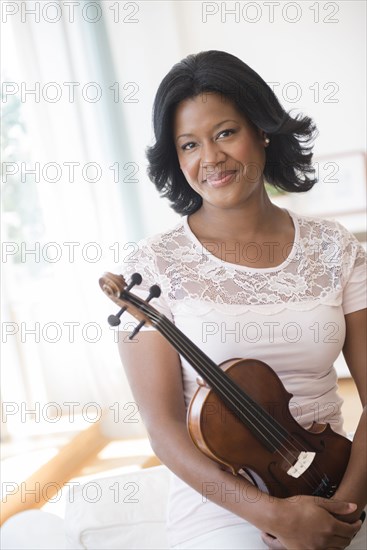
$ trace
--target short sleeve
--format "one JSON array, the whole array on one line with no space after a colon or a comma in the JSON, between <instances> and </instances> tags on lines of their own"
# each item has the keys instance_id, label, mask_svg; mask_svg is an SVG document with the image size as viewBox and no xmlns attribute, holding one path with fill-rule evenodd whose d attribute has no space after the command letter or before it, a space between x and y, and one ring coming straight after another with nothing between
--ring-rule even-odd
<instances>
[{"instance_id":1,"label":"short sleeve","mask_svg":"<svg viewBox=\"0 0 367 550\"><path fill-rule=\"evenodd\" d=\"M344 315L363 309L367 307L367 290L366 281L367 277L366 252L361 243L356 238L356 237L345 228L339 225L342 231L343 243L343 269L344 273L343 292L343 301L342 303Z\"/></svg>"},{"instance_id":2,"label":"short sleeve","mask_svg":"<svg viewBox=\"0 0 367 550\"><path fill-rule=\"evenodd\" d=\"M141 240L137 245L136 249L131 253L129 253L120 267L120 274L122 274L128 285L133 273L139 273L142 277L142 281L140 285L135 285L130 292L145 300L149 294L149 288L153 285L159 285L162 291L160 298L154 298L149 302L151 306L164 315L171 321L173 320L172 314L160 283L160 277L154 252L145 240ZM117 328L121 331L132 331L138 323L134 316L126 311L121 315L121 323ZM142 331L149 330L155 330L153 326L148 325L141 328Z\"/></svg>"}]
</instances>

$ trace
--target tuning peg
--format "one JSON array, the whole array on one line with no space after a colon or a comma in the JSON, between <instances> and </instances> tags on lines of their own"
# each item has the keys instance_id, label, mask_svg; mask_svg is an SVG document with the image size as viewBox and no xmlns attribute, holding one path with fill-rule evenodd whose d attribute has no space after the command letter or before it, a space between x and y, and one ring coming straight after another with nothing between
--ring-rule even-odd
<instances>
[{"instance_id":1,"label":"tuning peg","mask_svg":"<svg viewBox=\"0 0 367 550\"><path fill-rule=\"evenodd\" d=\"M135 328L131 334L130 333L129 340L132 340L136 335L145 323L145 321L141 321Z\"/></svg>"},{"instance_id":2,"label":"tuning peg","mask_svg":"<svg viewBox=\"0 0 367 550\"><path fill-rule=\"evenodd\" d=\"M120 325L121 321L120 318L122 314L122 313L128 308L124 307L115 315L111 314L108 318L108 322L110 326L116 326ZM131 275L131 280L129 284L124 290L123 292L125 291L129 291L132 287L136 285L140 285L142 281L142 277L139 273L135 273Z\"/></svg>"},{"instance_id":3,"label":"tuning peg","mask_svg":"<svg viewBox=\"0 0 367 550\"><path fill-rule=\"evenodd\" d=\"M120 325L121 321L120 318L122 314L127 308L125 307L123 307L116 315L112 314L107 319L110 326L116 326Z\"/></svg>"},{"instance_id":4,"label":"tuning peg","mask_svg":"<svg viewBox=\"0 0 367 550\"><path fill-rule=\"evenodd\" d=\"M140 285L142 281L142 276L138 273L133 273L131 277L131 280L129 284L126 288L125 290L128 291L134 286L136 285Z\"/></svg>"},{"instance_id":5,"label":"tuning peg","mask_svg":"<svg viewBox=\"0 0 367 550\"><path fill-rule=\"evenodd\" d=\"M154 285L150 287L149 292L150 292L148 297L146 301L148 302L153 298L158 298L161 294L161 290L159 286L158 285Z\"/></svg>"},{"instance_id":6,"label":"tuning peg","mask_svg":"<svg viewBox=\"0 0 367 550\"><path fill-rule=\"evenodd\" d=\"M155 298L158 298L161 294L161 290L159 286L157 285L152 285L149 290L149 294L146 300L147 304L151 299ZM145 323L145 321L141 321L135 328L131 334L130 333L129 339L132 340L136 335Z\"/></svg>"}]
</instances>

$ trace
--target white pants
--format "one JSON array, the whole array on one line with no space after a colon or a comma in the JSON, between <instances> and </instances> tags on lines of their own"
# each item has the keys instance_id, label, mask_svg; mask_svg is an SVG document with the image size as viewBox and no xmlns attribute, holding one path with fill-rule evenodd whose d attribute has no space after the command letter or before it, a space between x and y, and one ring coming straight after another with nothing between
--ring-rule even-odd
<instances>
[{"instance_id":1,"label":"white pants","mask_svg":"<svg viewBox=\"0 0 367 550\"><path fill-rule=\"evenodd\" d=\"M268 550L268 546L263 543L260 535L260 531L248 523L241 524L217 529L186 541L183 543L170 547L175 550ZM367 550L367 518L361 528L348 547L348 550Z\"/></svg>"}]
</instances>

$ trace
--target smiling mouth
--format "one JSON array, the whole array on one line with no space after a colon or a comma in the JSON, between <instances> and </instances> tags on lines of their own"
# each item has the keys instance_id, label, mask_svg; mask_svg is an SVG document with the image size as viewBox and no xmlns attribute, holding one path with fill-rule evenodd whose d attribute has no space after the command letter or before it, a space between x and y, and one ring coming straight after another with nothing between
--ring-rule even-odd
<instances>
[{"instance_id":1,"label":"smiling mouth","mask_svg":"<svg viewBox=\"0 0 367 550\"><path fill-rule=\"evenodd\" d=\"M225 171L220 173L215 176L208 177L207 179L203 181L203 183L207 183L209 186L214 187L219 187L223 186L232 181L233 177L236 175L237 171L235 170L231 170L229 171Z\"/></svg>"}]
</instances>

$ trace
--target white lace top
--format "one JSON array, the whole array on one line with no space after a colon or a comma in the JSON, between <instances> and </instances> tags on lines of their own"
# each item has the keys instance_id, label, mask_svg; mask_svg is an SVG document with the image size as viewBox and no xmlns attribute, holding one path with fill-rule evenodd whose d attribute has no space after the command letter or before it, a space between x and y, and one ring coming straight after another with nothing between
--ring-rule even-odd
<instances>
[{"instance_id":1,"label":"white lace top","mask_svg":"<svg viewBox=\"0 0 367 550\"><path fill-rule=\"evenodd\" d=\"M293 394L290 404L291 412L302 426L309 427L313 421L328 422L335 431L343 433L340 408L342 401L337 392L337 377L333 364L342 349L345 337L344 315L367 307L365 253L362 246L350 232L336 221L300 216L288 210L295 228L295 239L283 251L284 260L280 265L270 268L251 268L251 259L261 252L254 243L246 249L236 248L224 251L225 261L214 255L214 245L203 246L193 233L185 216L173 229L141 241L136 251L123 266L122 272L127 280L136 271L142 274L143 283L132 291L145 299L151 284L158 284L162 291L161 298L152 300L151 304L170 319L217 364L234 357L256 358L270 365L280 377L288 392ZM171 545L177 544L216 528L243 522L241 518L208 501L173 474L168 518L168 531ZM197 387L197 374L185 359L181 358L185 401L187 406ZM131 330L134 319L125 312L119 330ZM241 254L248 266L237 265ZM277 243L268 243L269 252Z\"/></svg>"}]
</instances>

